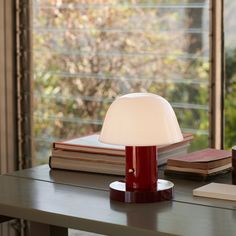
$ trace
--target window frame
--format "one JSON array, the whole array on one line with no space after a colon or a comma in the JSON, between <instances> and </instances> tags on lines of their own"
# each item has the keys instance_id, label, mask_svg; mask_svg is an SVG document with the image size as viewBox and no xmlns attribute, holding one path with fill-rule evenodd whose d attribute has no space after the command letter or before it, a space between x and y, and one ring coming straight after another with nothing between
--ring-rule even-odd
<instances>
[{"instance_id":1,"label":"window frame","mask_svg":"<svg viewBox=\"0 0 236 236\"><path fill-rule=\"evenodd\" d=\"M223 16L224 10L223 8L224 4L224 0L211 0L211 6L212 10L211 19L211 25L210 25L212 40L210 45L211 51L211 58L210 81L210 89L209 87L210 97L209 103L210 111L209 117L210 131L210 146L214 148L220 149L224 148L224 83L225 79L224 56L224 31Z\"/></svg>"},{"instance_id":2,"label":"window frame","mask_svg":"<svg viewBox=\"0 0 236 236\"><path fill-rule=\"evenodd\" d=\"M0 3L3 7L0 7L0 48L4 53L0 55L0 70L2 74L0 81L1 89L1 105L0 113L2 118L0 120L1 163L1 167L6 171L25 168L32 166L35 162L33 155L34 151L33 144L33 125L32 78L31 40L31 23L28 19L32 19L31 0L21 0L13 1L2 0ZM209 135L210 146L216 148L223 148L224 141L223 137L224 129L223 109L224 107L224 60L223 19L223 0L210 0L210 7L212 11L210 24L210 46L211 50L210 57L211 64L210 73L210 94L209 105L210 109L209 114Z\"/></svg>"},{"instance_id":3,"label":"window frame","mask_svg":"<svg viewBox=\"0 0 236 236\"><path fill-rule=\"evenodd\" d=\"M3 174L17 169L17 149L16 106L16 85L15 80L16 72L15 53L16 49L15 32L15 2L12 0L2 0L0 3L0 70L1 74L0 79L0 148L0 173Z\"/></svg>"}]
</instances>

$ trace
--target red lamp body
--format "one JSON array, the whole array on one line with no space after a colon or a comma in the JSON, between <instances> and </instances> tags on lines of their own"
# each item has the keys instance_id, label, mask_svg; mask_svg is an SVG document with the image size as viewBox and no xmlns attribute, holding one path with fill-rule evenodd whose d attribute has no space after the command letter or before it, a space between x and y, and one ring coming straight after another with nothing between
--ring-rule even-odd
<instances>
[{"instance_id":1,"label":"red lamp body","mask_svg":"<svg viewBox=\"0 0 236 236\"><path fill-rule=\"evenodd\" d=\"M126 146L126 180L125 178L126 185L126 189L129 191L156 191L157 187L157 150L156 146Z\"/></svg>"},{"instance_id":2,"label":"red lamp body","mask_svg":"<svg viewBox=\"0 0 236 236\"><path fill-rule=\"evenodd\" d=\"M166 180L161 180L157 178L158 174L157 167L157 150L156 146L126 146L126 176L125 181L116 181L110 184L110 199L112 200L124 202L129 203L143 203L154 202L172 199L173 189L173 183Z\"/></svg>"}]
</instances>

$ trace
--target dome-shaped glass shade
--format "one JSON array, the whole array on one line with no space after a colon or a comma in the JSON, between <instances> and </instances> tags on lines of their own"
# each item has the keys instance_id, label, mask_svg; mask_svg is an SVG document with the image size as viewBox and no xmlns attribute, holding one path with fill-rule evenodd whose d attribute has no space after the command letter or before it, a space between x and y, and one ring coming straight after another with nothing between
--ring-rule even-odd
<instances>
[{"instance_id":1,"label":"dome-shaped glass shade","mask_svg":"<svg viewBox=\"0 0 236 236\"><path fill-rule=\"evenodd\" d=\"M104 143L124 145L127 146L149 146L169 144L181 141L183 138L176 116L170 104L163 97L149 93L132 93L119 97L112 103L107 112L105 118L99 140Z\"/></svg>"}]
</instances>

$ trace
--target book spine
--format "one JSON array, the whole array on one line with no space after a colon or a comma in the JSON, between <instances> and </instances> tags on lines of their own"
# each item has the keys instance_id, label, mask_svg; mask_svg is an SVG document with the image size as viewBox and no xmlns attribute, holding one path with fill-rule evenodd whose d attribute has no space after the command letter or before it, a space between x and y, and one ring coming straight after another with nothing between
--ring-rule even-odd
<instances>
[{"instance_id":1,"label":"book spine","mask_svg":"<svg viewBox=\"0 0 236 236\"><path fill-rule=\"evenodd\" d=\"M111 159L109 160L103 159L99 159L93 158L95 159L89 158L91 159L85 158L79 158L81 157L75 158L68 158L68 157L66 158L58 156L52 156L52 158L57 159L59 159L65 161L65 160L68 161L79 161L77 162L81 161L89 163L107 163L115 165L120 165L124 166L125 165L125 161L112 161Z\"/></svg>"},{"instance_id":2,"label":"book spine","mask_svg":"<svg viewBox=\"0 0 236 236\"><path fill-rule=\"evenodd\" d=\"M53 142L52 145L52 149L56 149L56 142Z\"/></svg>"},{"instance_id":3,"label":"book spine","mask_svg":"<svg viewBox=\"0 0 236 236\"><path fill-rule=\"evenodd\" d=\"M53 167L52 169L76 171L88 172L97 173L107 174L118 175L122 175L122 177L125 173L125 170L124 166L116 166L108 164L104 164L100 165L99 164L95 165L92 165L88 163L79 162L77 163L61 163L56 160L52 158Z\"/></svg>"},{"instance_id":4,"label":"book spine","mask_svg":"<svg viewBox=\"0 0 236 236\"><path fill-rule=\"evenodd\" d=\"M52 157L53 156L49 156L49 166L52 170L53 169L52 164L52 159L51 161Z\"/></svg>"}]
</instances>

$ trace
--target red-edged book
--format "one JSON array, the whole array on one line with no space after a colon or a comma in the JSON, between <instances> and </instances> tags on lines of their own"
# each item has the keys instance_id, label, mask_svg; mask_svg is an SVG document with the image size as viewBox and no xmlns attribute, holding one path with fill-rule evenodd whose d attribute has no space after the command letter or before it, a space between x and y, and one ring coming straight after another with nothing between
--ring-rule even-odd
<instances>
[{"instance_id":1,"label":"red-edged book","mask_svg":"<svg viewBox=\"0 0 236 236\"><path fill-rule=\"evenodd\" d=\"M167 162L167 165L165 171L166 174L172 174L170 173L177 174L197 174L201 175L205 177L209 175L212 175L231 169L232 165L231 164L232 161L231 156L231 151L223 150L219 150L210 148L206 148L208 149L205 149L179 156L174 157L170 157Z\"/></svg>"}]
</instances>

